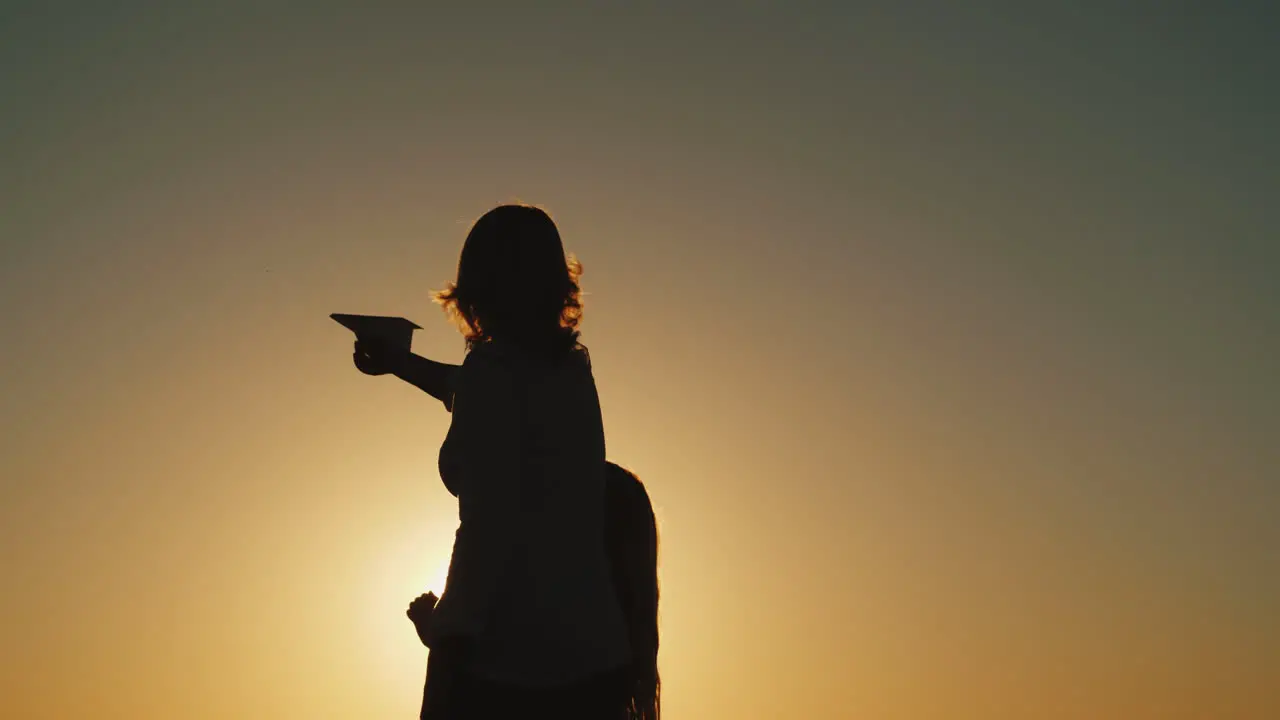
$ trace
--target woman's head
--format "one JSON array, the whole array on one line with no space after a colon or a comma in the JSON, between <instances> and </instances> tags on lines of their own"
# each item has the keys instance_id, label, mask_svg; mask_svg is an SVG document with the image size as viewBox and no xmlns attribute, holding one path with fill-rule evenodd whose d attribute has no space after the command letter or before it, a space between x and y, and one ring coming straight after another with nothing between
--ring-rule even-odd
<instances>
[{"instance_id":1,"label":"woman's head","mask_svg":"<svg viewBox=\"0 0 1280 720\"><path fill-rule=\"evenodd\" d=\"M487 212L473 225L464 243L455 280L435 297L459 323L470 344L501 338L529 346L570 348L576 346L582 311L581 293L578 283L582 268L577 261L567 257L556 225L542 209L526 205L502 205Z\"/></svg>"}]
</instances>

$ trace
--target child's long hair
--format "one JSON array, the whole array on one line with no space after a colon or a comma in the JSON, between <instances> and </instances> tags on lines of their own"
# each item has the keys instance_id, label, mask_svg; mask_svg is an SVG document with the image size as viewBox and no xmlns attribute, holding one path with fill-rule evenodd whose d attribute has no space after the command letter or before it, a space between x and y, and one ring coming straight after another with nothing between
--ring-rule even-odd
<instances>
[{"instance_id":1,"label":"child's long hair","mask_svg":"<svg viewBox=\"0 0 1280 720\"><path fill-rule=\"evenodd\" d=\"M657 573L658 538L656 520L648 493L637 476L616 464L608 463L606 489L608 510L606 540L615 587L628 626L632 653L630 693L626 717L630 720L660 720L660 681L657 663L659 641L658 630L658 607L659 593Z\"/></svg>"}]
</instances>

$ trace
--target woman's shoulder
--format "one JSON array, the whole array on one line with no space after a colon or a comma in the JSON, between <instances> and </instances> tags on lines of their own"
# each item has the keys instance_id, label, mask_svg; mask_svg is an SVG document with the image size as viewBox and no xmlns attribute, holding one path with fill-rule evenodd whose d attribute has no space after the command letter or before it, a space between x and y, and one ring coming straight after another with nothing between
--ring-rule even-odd
<instances>
[{"instance_id":1,"label":"woman's shoulder","mask_svg":"<svg viewBox=\"0 0 1280 720\"><path fill-rule=\"evenodd\" d=\"M519 372L519 361L509 350L493 343L483 343L471 347L456 375L455 392L467 395L492 392L505 392L502 388L511 386Z\"/></svg>"},{"instance_id":2,"label":"woman's shoulder","mask_svg":"<svg viewBox=\"0 0 1280 720\"><path fill-rule=\"evenodd\" d=\"M517 372L524 369L534 369L559 365L566 365L591 371L591 362L589 352L584 345L576 345L569 349L546 352L539 352L510 341L495 339L475 344L470 348L463 364L484 368L488 371L498 371Z\"/></svg>"},{"instance_id":3,"label":"woman's shoulder","mask_svg":"<svg viewBox=\"0 0 1280 720\"><path fill-rule=\"evenodd\" d=\"M465 357L463 365L481 366L502 365L509 365L518 361L519 348L509 343L496 340L491 340L477 343L470 347Z\"/></svg>"}]
</instances>

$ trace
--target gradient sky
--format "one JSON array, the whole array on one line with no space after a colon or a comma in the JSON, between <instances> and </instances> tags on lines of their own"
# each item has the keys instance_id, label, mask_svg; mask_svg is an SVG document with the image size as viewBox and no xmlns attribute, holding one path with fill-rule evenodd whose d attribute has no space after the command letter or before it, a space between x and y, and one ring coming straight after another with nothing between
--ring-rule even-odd
<instances>
[{"instance_id":1,"label":"gradient sky","mask_svg":"<svg viewBox=\"0 0 1280 720\"><path fill-rule=\"evenodd\" d=\"M1268 3L787 2L586 3L356 3L0 3L0 714L7 718L409 718L416 711L425 655L402 612L412 596L441 583L457 512L434 463L449 418L434 401L390 379L360 376L331 311L404 315L420 323L416 351L460 362L463 343L428 298L452 276L468 224L494 204L519 198L548 208L585 266L586 326L604 406L610 457L640 473L656 502L663 540L663 667L668 717L911 720L1269 720L1280 716L1280 106L1277 11Z\"/></svg>"}]
</instances>

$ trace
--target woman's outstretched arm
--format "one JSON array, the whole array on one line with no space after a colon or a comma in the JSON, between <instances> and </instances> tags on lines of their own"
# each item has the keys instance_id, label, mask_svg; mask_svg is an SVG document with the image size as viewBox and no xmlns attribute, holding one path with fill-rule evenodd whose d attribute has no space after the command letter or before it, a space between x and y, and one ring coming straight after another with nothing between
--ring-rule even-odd
<instances>
[{"instance_id":1,"label":"woman's outstretched arm","mask_svg":"<svg viewBox=\"0 0 1280 720\"><path fill-rule=\"evenodd\" d=\"M409 352L395 369L394 374L399 378L423 391L442 402L447 410L452 411L456 375L461 366L438 362Z\"/></svg>"},{"instance_id":2,"label":"woman's outstretched arm","mask_svg":"<svg viewBox=\"0 0 1280 720\"><path fill-rule=\"evenodd\" d=\"M405 348L394 347L376 339L357 339L353 356L357 368L369 375L380 375L391 374L420 389L442 402L448 411L452 412L456 378L462 366L438 362L417 355Z\"/></svg>"}]
</instances>

